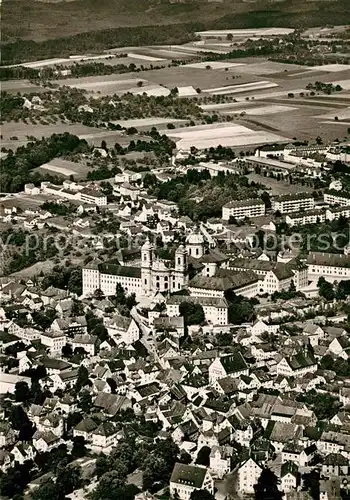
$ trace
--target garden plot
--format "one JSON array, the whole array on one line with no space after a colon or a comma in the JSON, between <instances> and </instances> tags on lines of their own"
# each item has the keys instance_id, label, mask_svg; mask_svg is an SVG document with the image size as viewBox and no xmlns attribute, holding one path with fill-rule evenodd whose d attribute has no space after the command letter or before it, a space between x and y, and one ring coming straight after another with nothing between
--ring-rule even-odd
<instances>
[{"instance_id":1,"label":"garden plot","mask_svg":"<svg viewBox=\"0 0 350 500\"><path fill-rule=\"evenodd\" d=\"M122 95L128 92L137 95L145 93L150 96L165 96L169 95L170 91L160 85L152 83L142 78L129 78L120 79L120 75L110 75L106 76L103 76L75 79L60 80L60 84L80 89L84 89L91 92L98 92L105 95L111 95L113 94Z\"/></svg>"},{"instance_id":2,"label":"garden plot","mask_svg":"<svg viewBox=\"0 0 350 500\"><path fill-rule=\"evenodd\" d=\"M40 166L39 169L51 172L68 177L72 175L81 175L85 173L87 169L84 165L64 160L60 158L56 158L51 161Z\"/></svg>"},{"instance_id":3,"label":"garden plot","mask_svg":"<svg viewBox=\"0 0 350 500\"><path fill-rule=\"evenodd\" d=\"M21 122L15 123L17 122L3 122L1 131L2 135L1 146L9 149L16 150L18 147L26 145L29 141L27 136L32 136L38 139L51 136L53 134L58 134L66 132L81 137L85 134L89 134L93 136L101 132L101 129L90 127L80 124L75 124L58 122L55 124L43 125L39 123L35 125L29 126L28 124Z\"/></svg>"},{"instance_id":4,"label":"garden plot","mask_svg":"<svg viewBox=\"0 0 350 500\"><path fill-rule=\"evenodd\" d=\"M216 95L229 94L240 93L252 91L262 90L271 88L278 87L277 83L266 81L259 81L257 82L253 82L235 85L230 85L225 87L221 87L202 90L204 92Z\"/></svg>"},{"instance_id":5,"label":"garden plot","mask_svg":"<svg viewBox=\"0 0 350 500\"><path fill-rule=\"evenodd\" d=\"M170 136L179 139L176 146L180 150L190 150L192 145L198 149L204 149L212 147L216 147L220 145L228 147L234 147L264 144L274 142L286 142L286 138L273 133L262 131L256 131L242 125L222 123L214 125L207 125L190 127L183 129L175 129L171 131L163 131Z\"/></svg>"},{"instance_id":6,"label":"garden plot","mask_svg":"<svg viewBox=\"0 0 350 500\"><path fill-rule=\"evenodd\" d=\"M206 52L210 52L218 54L223 54L227 53L227 49L216 49L208 48L207 46L203 45L196 45L194 42L194 45L176 45L171 47L181 52L194 55L194 54L199 53Z\"/></svg>"},{"instance_id":7,"label":"garden plot","mask_svg":"<svg viewBox=\"0 0 350 500\"><path fill-rule=\"evenodd\" d=\"M185 67L194 68L207 69L208 65L212 69L221 69L232 68L246 65L243 63L233 63L221 61L204 61L202 62L186 64Z\"/></svg>"},{"instance_id":8,"label":"garden plot","mask_svg":"<svg viewBox=\"0 0 350 500\"><path fill-rule=\"evenodd\" d=\"M33 84L27 80L10 80L6 81L1 81L1 90L10 93L15 93L19 92L23 94L26 93L40 93L45 92L45 88L38 85Z\"/></svg>"},{"instance_id":9,"label":"garden plot","mask_svg":"<svg viewBox=\"0 0 350 500\"><path fill-rule=\"evenodd\" d=\"M62 86L67 86L94 92L109 93L119 91L126 91L129 89L137 86L138 82L142 82L144 84L148 84L147 80L140 78L126 78L125 76L117 75L106 75L102 76L96 76L81 78L71 78L63 80L59 80L57 83Z\"/></svg>"},{"instance_id":10,"label":"garden plot","mask_svg":"<svg viewBox=\"0 0 350 500\"><path fill-rule=\"evenodd\" d=\"M70 59L68 58L51 58L53 59L48 59L29 62L16 65L8 66L11 67L22 66L28 68L37 69L42 68L48 66L53 66L59 64L63 64L70 61Z\"/></svg>"}]
</instances>

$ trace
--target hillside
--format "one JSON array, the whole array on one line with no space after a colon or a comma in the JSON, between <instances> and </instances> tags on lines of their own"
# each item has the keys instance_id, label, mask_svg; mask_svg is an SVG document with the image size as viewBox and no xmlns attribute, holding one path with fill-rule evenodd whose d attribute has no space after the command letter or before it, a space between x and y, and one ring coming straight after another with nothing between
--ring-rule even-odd
<instances>
[{"instance_id":1,"label":"hillside","mask_svg":"<svg viewBox=\"0 0 350 500\"><path fill-rule=\"evenodd\" d=\"M294 27L313 26L328 24L344 24L350 22L350 14L348 0L317 0L306 2L302 0L285 1L267 0L254 1L240 0L223 0L219 3L202 0L183 1L165 0L81 0L60 1L56 0L2 0L2 42L11 42L18 39L34 40L39 42L47 39L68 37L78 34L121 27L166 25L191 22L202 23L208 28L276 26L290 26Z\"/></svg>"}]
</instances>

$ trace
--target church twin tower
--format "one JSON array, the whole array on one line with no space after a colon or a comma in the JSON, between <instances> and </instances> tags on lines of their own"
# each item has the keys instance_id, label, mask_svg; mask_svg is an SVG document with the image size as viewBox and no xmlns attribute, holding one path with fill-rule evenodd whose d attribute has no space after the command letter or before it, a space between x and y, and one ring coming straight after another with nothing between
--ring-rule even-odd
<instances>
[{"instance_id":1,"label":"church twin tower","mask_svg":"<svg viewBox=\"0 0 350 500\"><path fill-rule=\"evenodd\" d=\"M202 235L198 234L191 234L188 238L186 244L186 249L182 244L177 248L175 254L175 261L174 265L168 261L160 259L155 257L154 248L153 244L147 239L141 249L141 270L142 290L145 295L152 295L157 292L173 293L187 287L188 281L188 256L196 258L202 257L203 253L203 247L204 241Z\"/></svg>"}]
</instances>

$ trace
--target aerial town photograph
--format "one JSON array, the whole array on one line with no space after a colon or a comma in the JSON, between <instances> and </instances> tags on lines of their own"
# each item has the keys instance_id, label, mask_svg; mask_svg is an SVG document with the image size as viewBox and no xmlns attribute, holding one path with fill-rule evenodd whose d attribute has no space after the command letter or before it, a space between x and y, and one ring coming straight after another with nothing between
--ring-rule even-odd
<instances>
[{"instance_id":1,"label":"aerial town photograph","mask_svg":"<svg viewBox=\"0 0 350 500\"><path fill-rule=\"evenodd\" d=\"M0 500L350 500L350 0L1 0L0 195Z\"/></svg>"}]
</instances>

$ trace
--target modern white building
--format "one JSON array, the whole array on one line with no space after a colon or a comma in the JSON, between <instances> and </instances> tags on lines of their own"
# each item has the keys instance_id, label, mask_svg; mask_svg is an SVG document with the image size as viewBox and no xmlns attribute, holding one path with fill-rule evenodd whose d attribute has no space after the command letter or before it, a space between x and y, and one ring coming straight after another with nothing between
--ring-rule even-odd
<instances>
[{"instance_id":1,"label":"modern white building","mask_svg":"<svg viewBox=\"0 0 350 500\"><path fill-rule=\"evenodd\" d=\"M283 214L291 212L298 212L302 211L311 210L314 208L314 200L313 196L309 193L296 193L294 194L289 194L277 196L271 199L271 203L272 209L274 212L278 211Z\"/></svg>"},{"instance_id":2,"label":"modern white building","mask_svg":"<svg viewBox=\"0 0 350 500\"><path fill-rule=\"evenodd\" d=\"M265 205L263 201L259 199L249 199L245 200L239 200L233 201L228 203L222 207L222 219L228 221L232 216L236 219L243 219L246 217L255 217L265 215Z\"/></svg>"},{"instance_id":3,"label":"modern white building","mask_svg":"<svg viewBox=\"0 0 350 500\"><path fill-rule=\"evenodd\" d=\"M349 200L349 205L345 206L333 207L326 210L326 219L331 221L339 219L340 217L349 218L350 218L350 198Z\"/></svg>"},{"instance_id":4,"label":"modern white building","mask_svg":"<svg viewBox=\"0 0 350 500\"><path fill-rule=\"evenodd\" d=\"M304 225L322 223L326 221L327 215L324 211L315 209L310 211L300 212L295 212L290 214L286 214L285 219L286 224L291 225L289 226Z\"/></svg>"},{"instance_id":5,"label":"modern white building","mask_svg":"<svg viewBox=\"0 0 350 500\"><path fill-rule=\"evenodd\" d=\"M80 191L80 197L79 197L82 202L87 203L95 204L98 206L106 206L107 204L107 197L101 191L90 188L85 188Z\"/></svg>"},{"instance_id":6,"label":"modern white building","mask_svg":"<svg viewBox=\"0 0 350 500\"><path fill-rule=\"evenodd\" d=\"M228 269L240 272L252 271L260 277L258 293L267 293L271 294L277 291L288 290L292 282L293 281L297 291L302 289L308 285L308 270L307 266L295 260L291 260L287 264L278 262L261 260L259 259L238 258L230 261L227 265Z\"/></svg>"},{"instance_id":7,"label":"modern white building","mask_svg":"<svg viewBox=\"0 0 350 500\"><path fill-rule=\"evenodd\" d=\"M324 202L333 205L347 206L350 205L350 194L343 191L330 190L324 193Z\"/></svg>"}]
</instances>

